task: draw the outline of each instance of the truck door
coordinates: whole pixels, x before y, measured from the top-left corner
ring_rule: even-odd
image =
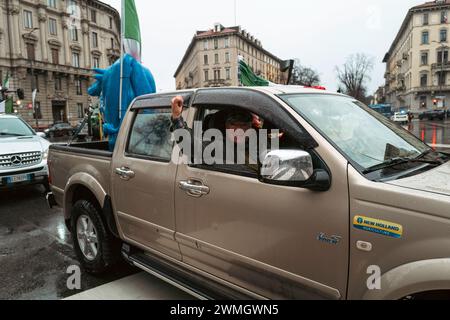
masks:
[[[238,107],[258,115],[266,121],[276,123],[282,131],[286,130],[285,143],[279,147],[302,149],[302,144],[296,142],[312,139],[318,143],[314,149],[309,151],[315,160],[315,168],[325,168],[332,176],[332,186],[327,192],[319,192],[292,187],[269,185],[259,181],[258,173],[236,167],[181,164],[178,170],[175,193],[176,201],[177,239],[180,244],[184,262],[224,280],[268,298],[283,298],[296,299],[313,298],[340,299],[346,296],[348,268],[349,214],[346,162],[336,158],[327,142],[318,135],[313,138],[308,134],[312,128],[280,102],[259,92],[241,89],[217,90],[197,92],[191,112],[195,112],[195,118],[203,123],[203,128],[209,128],[217,119],[211,119],[224,108]],[[297,137],[292,137],[292,120],[297,126]],[[290,126],[283,128],[283,123]]]
[[[115,152],[112,167],[112,178],[113,204],[118,219],[120,231],[126,241],[144,249],[152,249],[176,259],[181,259],[179,248],[175,240],[174,187],[177,167],[176,161],[172,161],[173,144],[170,131],[171,121],[170,101],[173,97],[165,96],[136,101],[129,112],[120,133]]]

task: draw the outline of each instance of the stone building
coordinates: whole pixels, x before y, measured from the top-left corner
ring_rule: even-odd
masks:
[[[448,32],[449,26],[450,0],[435,0],[414,7],[409,10],[396,37],[383,61],[386,65],[385,80],[386,78],[385,95],[386,101],[392,104],[396,110],[403,107],[415,112],[422,112],[428,109],[448,109],[450,102],[450,87],[449,36]]]
[[[190,44],[174,76],[176,80],[176,85],[177,89],[205,87],[239,86],[238,73],[238,56],[242,56],[247,64],[253,69],[255,73],[274,83],[286,83],[287,75],[281,71],[283,61],[265,49],[263,47],[261,42],[253,36],[238,26],[226,28],[220,24],[215,24],[213,29],[206,31],[197,31]]]
[[[75,124],[84,116],[84,112],[92,102],[86,91],[91,82],[92,68],[97,67],[104,68],[110,65],[120,57],[120,17],[118,12],[110,6],[97,0],[0,0],[0,80],[10,75],[10,92],[8,96],[14,99],[16,111],[30,124],[44,128],[53,123],[63,121]],[[25,99],[18,104],[18,97],[13,92],[19,88],[24,89]],[[35,87],[37,91],[35,110],[32,106],[32,92]]]

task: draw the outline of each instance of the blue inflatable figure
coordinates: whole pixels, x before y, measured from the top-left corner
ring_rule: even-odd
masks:
[[[126,54],[123,58],[123,79],[122,102],[122,108],[119,115],[120,93],[120,78],[121,66],[120,59],[107,69],[94,69],[95,74],[94,77],[97,81],[87,90],[90,96],[100,97],[100,107],[105,123],[103,127],[104,133],[109,139],[109,145],[110,151],[113,151],[122,120],[124,117],[129,106],[134,99],[139,96],[156,92],[156,87],[154,78],[150,71],[130,55]]]

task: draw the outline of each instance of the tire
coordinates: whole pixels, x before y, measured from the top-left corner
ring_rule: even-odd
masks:
[[[106,272],[118,262],[120,261],[120,241],[111,234],[101,216],[97,207],[87,200],[78,200],[72,208],[71,223],[71,230],[75,252],[80,263],[84,270],[88,273],[96,275],[101,274]],[[81,233],[84,230],[88,230],[89,235]],[[89,228],[88,220],[92,223],[93,228]],[[88,227],[84,229],[82,228],[88,224]],[[95,254],[94,246],[97,249]]]

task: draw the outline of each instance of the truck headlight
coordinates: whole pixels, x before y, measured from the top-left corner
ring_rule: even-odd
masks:
[[[43,160],[47,160],[48,159],[49,149],[48,149],[42,153],[42,158]]]

